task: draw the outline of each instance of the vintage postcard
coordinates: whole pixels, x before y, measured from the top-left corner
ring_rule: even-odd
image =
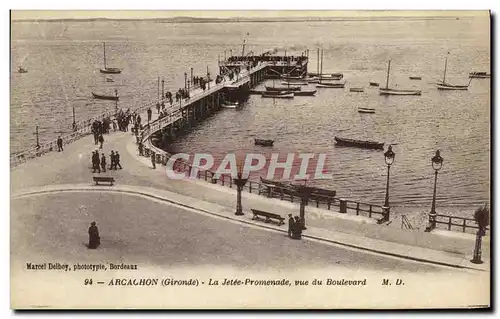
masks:
[[[490,194],[491,16],[486,11],[12,11],[11,15],[10,72],[10,212],[11,308],[18,309],[381,309],[491,308]]]

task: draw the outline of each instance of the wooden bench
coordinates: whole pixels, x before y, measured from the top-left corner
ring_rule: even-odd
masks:
[[[96,185],[99,185],[99,182],[103,182],[110,183],[111,186],[113,186],[113,184],[115,181],[113,177],[106,177],[94,176],[93,179]]]
[[[271,219],[275,219],[278,220],[278,225],[283,225],[284,223],[285,218],[281,217],[281,216],[276,214],[263,211],[254,209],[251,209],[251,210],[253,214],[253,220],[255,219],[259,219],[259,216],[265,217],[265,221],[266,223],[270,222]]]

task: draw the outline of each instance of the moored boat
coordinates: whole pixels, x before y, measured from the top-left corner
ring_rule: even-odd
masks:
[[[19,67],[18,72],[21,73],[28,73],[27,69],[23,68],[24,67]]]
[[[100,69],[100,73],[109,74],[120,74],[121,72],[121,70],[119,68],[107,67],[106,62],[106,50],[105,43],[103,43],[104,51],[104,68],[102,69]]]
[[[308,83],[307,82],[297,81],[282,81],[281,84],[286,85],[308,85]]]
[[[266,91],[300,91],[301,89],[302,88],[298,86],[282,87],[271,87],[265,86]]]
[[[335,136],[336,145],[347,146],[364,148],[373,149],[379,149],[383,150],[383,147],[384,143],[377,142],[371,141],[367,141],[352,139],[337,137]]]
[[[114,79],[110,78],[106,78],[106,82],[114,82]]]
[[[420,80],[423,78],[420,76],[410,76],[409,79],[412,80]]]
[[[263,98],[280,98],[287,99],[294,98],[294,93],[292,92],[263,92],[262,95]]]
[[[468,85],[457,85],[451,84],[446,82],[447,64],[447,58],[449,53],[447,53],[447,55],[445,59],[445,64],[443,76],[443,80],[436,83],[437,89],[440,90],[468,90],[468,88],[473,78],[471,76]]]
[[[453,85],[446,83],[436,83],[438,90],[468,90],[469,85]]]
[[[358,110],[359,113],[368,113],[370,114],[375,113],[375,109],[371,108],[369,108],[359,107]]]
[[[288,182],[283,182],[271,180],[265,179],[261,177],[260,176],[261,183],[265,184],[270,185],[281,187],[290,187],[290,183]]]
[[[254,138],[254,143],[255,145],[266,146],[273,146],[274,140],[266,139],[262,139]]]
[[[371,86],[375,86],[378,87],[379,85],[379,83],[375,82],[369,82],[370,87]]]
[[[317,86],[315,87],[320,88],[343,88],[345,87],[345,83],[319,83],[315,85]]]
[[[110,100],[117,101],[119,100],[119,98],[115,90],[115,96],[111,96],[107,95],[97,94],[93,92],[92,93],[94,99]]]
[[[491,76],[492,75],[486,72],[470,72],[469,74],[469,78],[490,78]]]
[[[317,91],[318,90],[305,90],[303,91],[299,91],[293,92],[294,96],[314,96]]]
[[[223,105],[220,105],[224,108],[238,108],[239,106],[239,102],[235,101],[236,102],[231,102],[227,101],[221,104]]]
[[[304,78],[303,76],[295,76],[283,75],[284,74],[280,75],[280,78],[284,80],[300,80]]]
[[[350,92],[364,92],[364,88],[350,88],[350,90],[349,88]]]
[[[421,91],[419,90],[403,90],[388,88],[379,88],[379,94],[382,95],[421,95]]]
[[[379,94],[382,95],[421,95],[421,91],[419,90],[399,89],[397,89],[389,88],[390,67],[391,62],[389,59],[388,64],[387,75],[385,88],[379,88]]]

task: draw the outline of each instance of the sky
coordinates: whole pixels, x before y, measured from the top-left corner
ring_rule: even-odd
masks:
[[[303,10],[287,11],[217,11],[213,10],[197,11],[185,11],[175,10],[171,11],[161,10],[140,11],[114,10],[113,11],[95,10],[75,11],[77,10],[41,10],[37,11],[27,10],[11,10],[11,20],[38,19],[99,18],[130,19],[128,18],[139,19],[164,18],[180,17],[184,16],[203,18],[222,18],[243,17],[247,18],[302,17],[310,16],[323,17],[383,17],[406,16],[410,17],[431,16],[442,16],[444,17],[489,15],[487,11],[353,11],[307,11]]]

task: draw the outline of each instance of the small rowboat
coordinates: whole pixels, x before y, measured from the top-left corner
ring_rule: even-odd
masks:
[[[111,78],[106,78],[106,82],[113,82],[115,81]]]
[[[233,108],[231,109],[237,108],[239,107],[239,103],[237,101],[235,102],[226,102],[222,104],[222,107],[225,108]]]
[[[373,82],[369,82],[370,86],[374,86],[378,87],[379,85],[379,83]]]
[[[298,80],[303,79],[303,76],[293,76],[285,75],[281,75],[280,78],[286,80]]]
[[[290,187],[290,183],[289,182],[283,183],[285,182],[276,181],[265,179],[261,177],[260,176],[261,183],[265,184],[270,185],[281,187]]]
[[[315,87],[320,88],[344,88],[345,84],[346,83],[319,83],[315,85],[317,86]]]
[[[412,80],[420,80],[423,78],[420,76],[410,76],[409,79]]]
[[[350,88],[350,92],[364,92],[364,88]]]
[[[254,138],[254,143],[255,145],[266,146],[273,146],[274,140],[264,139],[260,139]]]
[[[119,97],[117,96],[111,96],[96,94],[92,92],[93,98],[96,99],[109,100],[118,101],[119,99]]]
[[[314,96],[317,91],[318,90],[310,90],[308,91],[299,91],[293,92],[294,96]]]
[[[294,98],[294,93],[292,92],[278,92],[278,94],[274,92],[273,93],[267,92],[263,92],[262,94],[262,98],[286,98],[284,99]]]
[[[469,78],[490,78],[491,76],[492,75],[486,72],[470,72],[469,74]]]
[[[368,113],[370,114],[375,113],[375,109],[371,108],[369,108],[359,107],[358,110],[359,113]]]
[[[367,141],[351,139],[338,137],[335,137],[336,144],[342,146],[346,146],[363,148],[374,149],[378,149],[383,150],[383,147],[384,143],[382,143],[371,141]]]
[[[300,82],[296,81],[292,82],[282,81],[281,84],[286,85],[292,85],[290,86],[297,85],[308,85],[308,83],[306,82]]]
[[[293,87],[271,87],[265,86],[266,91],[300,91],[301,89],[302,88],[297,86]]]

